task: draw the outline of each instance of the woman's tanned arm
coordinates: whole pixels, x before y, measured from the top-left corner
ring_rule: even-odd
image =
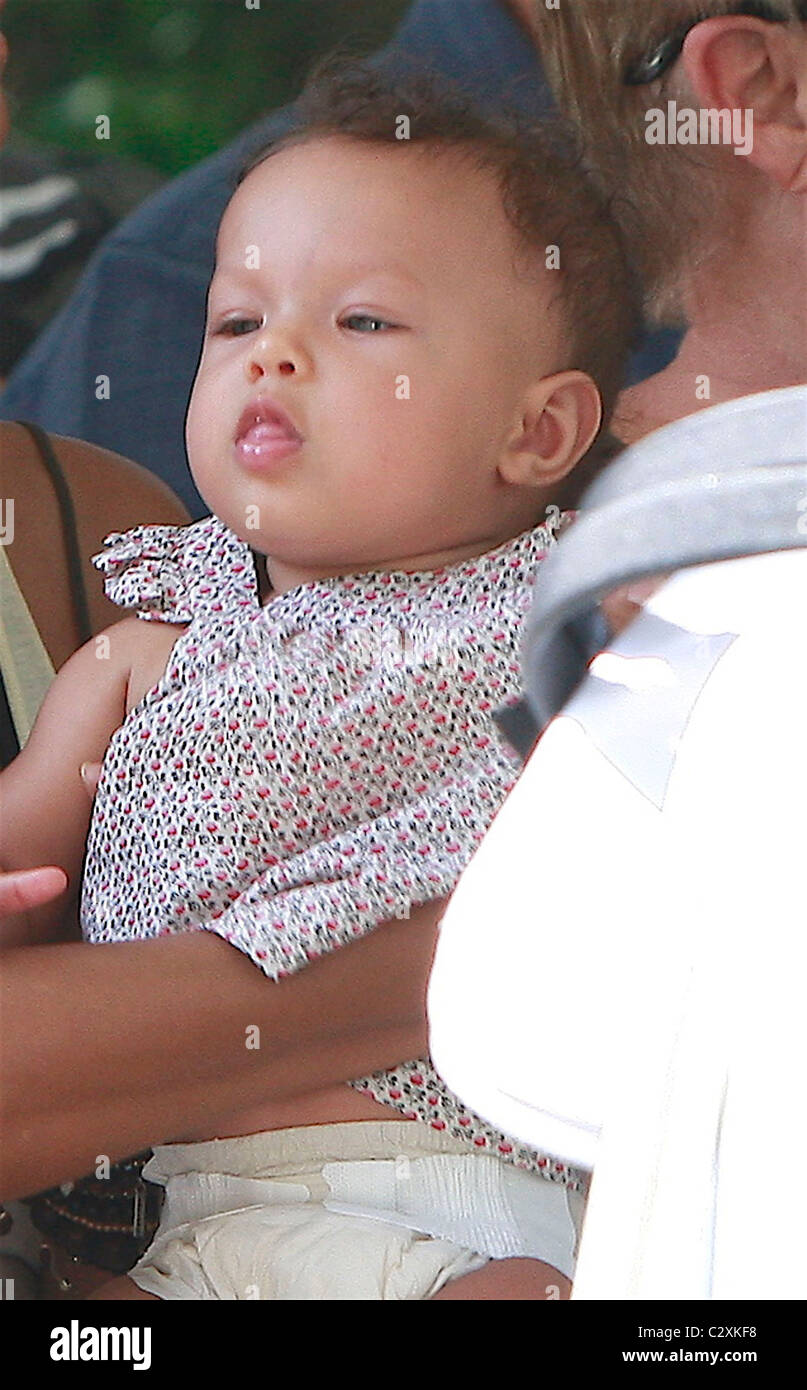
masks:
[[[64,944],[7,950],[0,958],[0,1087],[1,1091],[0,1198],[7,1201],[90,1171],[101,1154],[115,1160],[185,1131],[215,1133],[218,1124],[240,1106],[280,1099],[351,1079],[426,1051],[425,991],[444,899],[413,909],[410,920],[393,922],[274,984],[244,954],[207,932],[111,945]],[[260,1027],[260,1048],[246,1048],[247,1028]]]

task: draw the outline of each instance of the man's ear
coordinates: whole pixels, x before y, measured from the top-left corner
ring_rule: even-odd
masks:
[[[599,391],[591,377],[581,371],[567,370],[539,380],[529,387],[522,401],[519,418],[506,443],[499,461],[499,473],[505,481],[518,485],[546,487],[562,479],[586,452],[597,435],[602,417],[602,406]]]
[[[748,16],[730,15],[706,19],[692,29],[685,42],[682,60],[687,79],[701,108],[743,112],[741,142],[735,129],[735,150],[748,157],[750,163],[774,180],[781,189],[795,193],[807,193],[807,28],[802,24],[774,23]]]

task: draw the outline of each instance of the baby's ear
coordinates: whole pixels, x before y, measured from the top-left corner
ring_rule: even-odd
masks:
[[[602,417],[602,406],[599,391],[591,377],[581,371],[569,370],[541,379],[529,387],[523,399],[518,422],[508,438],[499,461],[499,473],[505,481],[517,485],[545,488],[562,479],[586,452],[597,435]]]
[[[732,112],[731,137],[735,154],[747,157],[750,163],[773,180],[784,191],[807,193],[807,35],[803,24],[775,23],[748,16],[729,15],[705,19],[690,32],[684,46],[682,58],[686,77],[702,109]]]

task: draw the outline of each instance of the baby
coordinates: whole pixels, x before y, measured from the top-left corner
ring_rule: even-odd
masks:
[[[498,738],[493,711],[519,698],[519,641],[537,569],[559,526],[559,486],[602,434],[621,380],[633,319],[627,272],[612,225],[580,174],[544,137],[492,123],[426,78],[401,83],[371,67],[337,64],[325,68],[306,90],[300,127],[252,160],[221,221],[202,355],[186,420],[190,468],[212,516],[186,528],[146,526],[109,537],[99,558],[112,599],[136,613],[81,650],[59,674],[26,747],[8,773],[3,862],[49,862],[78,876],[86,829],[76,808],[76,752],[107,745],[87,843],[80,922],[87,941],[108,942],[200,929],[217,932],[275,980],[418,904],[449,894],[516,778],[520,763]],[[319,1094],[234,1115],[215,1140],[159,1145],[144,1174],[167,1189],[161,1224],[145,1256],[106,1296],[176,1299],[427,1299],[455,1280],[458,1297],[483,1297],[491,1260],[533,1260],[545,1288],[568,1291],[576,1239],[572,1208],[583,1176],[495,1131],[456,1101],[424,1058]],[[245,1047],[260,1047],[256,1031],[245,1018]]]

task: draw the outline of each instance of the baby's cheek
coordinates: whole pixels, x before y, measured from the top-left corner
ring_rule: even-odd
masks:
[[[200,446],[200,438],[199,419],[202,407],[199,395],[194,387],[187,412],[185,426],[185,440],[188,457],[192,466],[195,459],[201,455]]]
[[[226,435],[225,415],[221,406],[221,395],[206,377],[198,380],[192,393],[186,418],[185,433],[186,447],[190,464],[195,475],[197,469],[202,473],[210,469]]]
[[[225,415],[224,404],[227,398],[225,382],[221,380],[221,367],[205,346],[192,387],[186,417],[186,433],[192,432],[198,445],[203,439],[205,432],[222,424]]]

